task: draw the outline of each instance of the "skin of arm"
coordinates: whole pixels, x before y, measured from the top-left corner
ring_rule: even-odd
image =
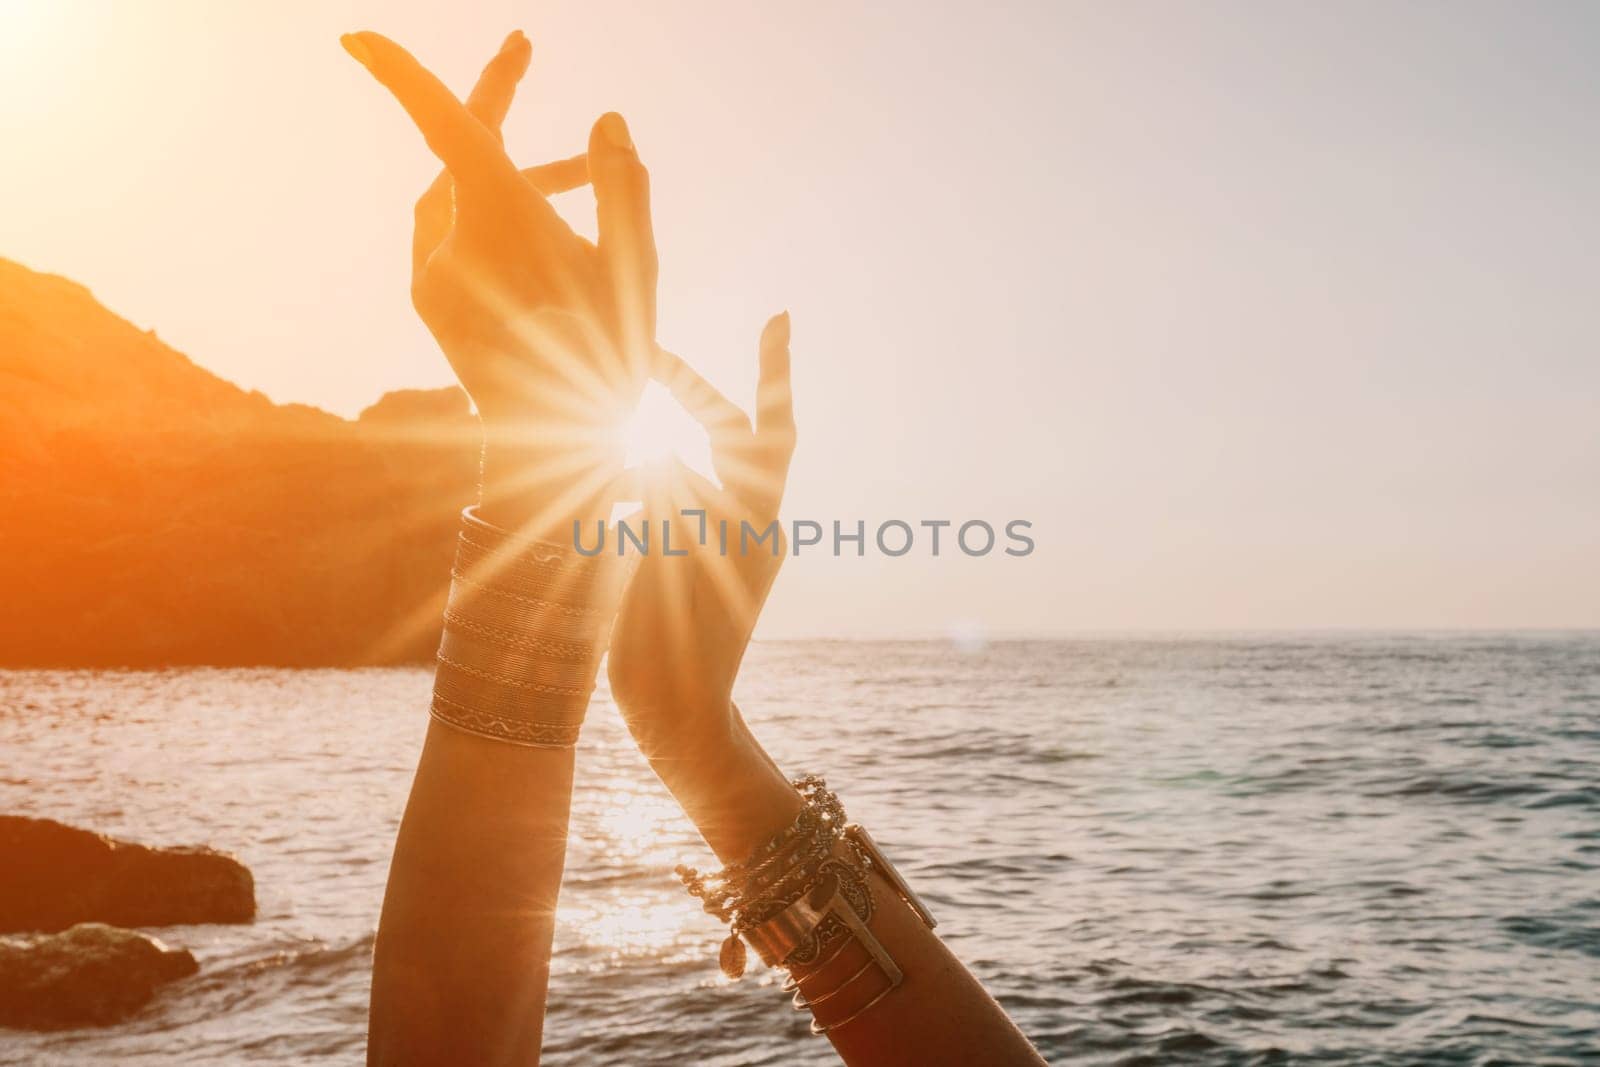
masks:
[[[401,101],[446,169],[416,204],[412,299],[476,406],[484,428],[479,517],[503,529],[555,541],[567,535],[574,521],[606,516],[621,457],[606,430],[636,402],[649,370],[640,340],[654,335],[655,257],[648,210],[648,179],[619,115],[597,121],[587,155],[519,172],[501,150],[498,130],[529,61],[530,45],[520,33],[511,34],[464,105],[399,46],[374,33],[344,37],[345,48]],[[515,746],[476,737],[432,721],[395,846],[375,947],[367,1061],[377,1064],[530,1064],[539,1058],[556,903],[563,870],[572,784],[573,750]],[[573,234],[545,199],[546,195],[592,181],[599,212],[599,240],[594,245]]]
[[[528,748],[489,741],[431,722],[397,841],[375,947],[367,1061],[376,1064],[440,1063],[523,1064],[538,1062],[558,889],[564,862],[573,765],[573,750]]]
[[[759,613],[785,554],[780,526],[771,553],[752,539],[747,552],[735,533],[745,520],[757,531],[776,520],[795,440],[789,373],[789,320],[786,313],[768,323],[761,340],[756,423],[674,355],[659,353],[655,374],[708,430],[720,488],[681,465],[659,480],[646,507],[650,517],[698,525],[700,511],[711,530],[728,521],[729,551],[721,555],[716,538],[683,556],[647,555],[625,595],[614,629],[608,664],[612,692],[641,751],[724,864],[744,859],[754,848],[793,822],[802,802],[785,775],[755,737],[732,699],[733,683]],[[855,1065],[1000,1065],[1044,1063],[1034,1048],[977,980],[876,872],[871,873],[875,910],[870,930],[906,974],[906,981],[862,1016],[828,1035],[845,1063]],[[816,970],[795,975],[814,992],[829,990],[868,962],[866,952],[854,943]]]

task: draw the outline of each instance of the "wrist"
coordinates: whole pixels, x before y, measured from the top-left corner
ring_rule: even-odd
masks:
[[[551,448],[548,444],[508,443],[486,428],[480,464],[479,513],[487,523],[564,545],[573,541],[573,523],[605,520],[610,514],[609,490],[618,471],[608,455],[591,450]]]
[[[792,823],[803,806],[802,798],[750,731],[735,708],[730,716],[730,728],[695,744],[676,748],[672,756],[652,758],[651,765],[723,863],[743,860],[752,850]]]

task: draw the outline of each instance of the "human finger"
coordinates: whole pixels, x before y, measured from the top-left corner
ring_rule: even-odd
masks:
[[[528,68],[531,57],[531,44],[519,29],[509,34],[494,57],[486,64],[466,102],[466,109],[497,137],[514,98],[516,88]],[[448,231],[452,217],[451,202],[452,181],[446,169],[436,177],[415,206],[412,254],[414,275],[420,271]]]
[[[529,67],[532,49],[531,44],[521,30],[514,30],[506,37],[499,51],[485,66],[467,99],[465,107],[489,132],[497,136],[512,104],[517,87]]]
[[[759,373],[756,410],[756,433],[765,440],[786,445],[789,452],[793,450],[795,429],[790,371],[790,319],[787,311],[770,319],[763,330],[759,346]]]
[[[658,262],[651,217],[649,175],[639,157],[624,119],[610,111],[594,123],[589,140],[588,166],[597,204],[598,242],[603,268],[608,281],[621,344],[630,375],[642,382],[648,373],[655,332]]]
[[[748,436],[754,432],[747,414],[724,395],[680,357],[657,346],[651,375],[663,384],[683,408],[705,428],[715,442],[733,434]]]
[[[521,171],[523,178],[533,185],[541,194],[547,197],[579,188],[589,182],[588,158],[585,152],[572,157],[526,168]]]
[[[381,35],[368,31],[341,36],[343,47],[396,97],[423,135],[431,150],[441,160],[459,185],[507,189],[522,179],[493,134],[458,101],[452,93],[405,49]]]

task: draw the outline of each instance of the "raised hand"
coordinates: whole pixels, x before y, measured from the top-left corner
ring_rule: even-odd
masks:
[[[457,342],[450,330],[471,327],[470,323],[434,317],[429,310],[448,305],[452,283],[445,259],[434,265],[433,256],[455,224],[454,185],[449,168],[443,169],[415,204],[412,251],[412,292],[417,309],[432,328],[451,337],[451,344],[438,337],[447,352],[470,350],[470,345]],[[512,103],[517,86],[527,71],[532,47],[521,31],[513,31],[483,70],[465,104],[466,110],[499,140],[501,127]],[[547,197],[582,186],[588,182],[587,158],[581,155],[521,171],[538,192]],[[466,372],[472,373],[469,359]]]
[[[458,560],[474,561],[452,586],[430,726],[396,845],[374,952],[369,1063],[537,1063],[557,897],[566,845],[573,762],[570,741],[587,700],[603,632],[615,607],[615,582],[592,579],[575,555],[531,558],[524,539],[468,524]],[[571,519],[608,512],[605,489],[621,466],[614,427],[633,406],[647,378],[653,351],[655,258],[650,232],[647,179],[620,116],[607,115],[594,125],[587,156],[520,172],[503,151],[497,131],[530,58],[527,40],[514,33],[487,67],[465,106],[397,44],[363,32],[342,42],[401,102],[446,168],[417,204],[413,252],[413,301],[477,406],[484,425],[484,479],[480,518],[513,532],[555,539],[569,534]],[[594,185],[601,224],[596,245],[575,236],[545,197],[587,179]]]
[[[630,583],[612,630],[608,671],[613,696],[638,744],[676,794],[694,787],[669,777],[706,765],[715,766],[743,728],[731,699],[734,680],[761,608],[785,556],[785,543],[776,520],[796,439],[790,383],[789,320],[787,312],[770,320],[761,337],[756,423],[675,355],[660,352],[654,373],[708,430],[719,488],[680,464],[652,483],[645,509],[654,524],[671,521],[674,551],[687,546],[687,556],[647,554]],[[705,544],[698,544],[701,519],[682,510],[704,510]]]
[[[598,503],[621,467],[613,429],[632,409],[648,375],[654,335],[656,260],[648,206],[648,177],[620,115],[603,115],[592,131],[587,155],[520,171],[503,151],[498,132],[530,57],[530,45],[520,33],[513,33],[485,69],[465,107],[402,47],[374,32],[342,37],[342,44],[400,101],[446,169],[417,203],[413,250],[413,300],[482,416],[485,431],[484,504],[486,513],[555,534],[577,513]],[[599,241],[594,245],[574,233],[546,198],[587,181],[592,181],[599,210]]]

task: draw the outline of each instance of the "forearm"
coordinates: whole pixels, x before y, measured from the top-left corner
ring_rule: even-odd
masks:
[[[871,935],[904,975],[904,982],[848,1023],[827,1034],[847,1065],[1036,1064],[1043,1060],[983,987],[875,869],[867,874],[874,906],[868,926]],[[742,861],[752,850],[792,824],[804,802],[737,714],[730,736],[693,754],[652,763],[723,863]],[[824,953],[816,967],[792,969],[808,997],[838,988],[840,992],[814,1012],[820,1024],[842,1018],[889,986],[870,964],[869,950],[851,939],[831,959]],[[843,983],[864,969],[867,973],[848,985]],[[845,855],[842,843],[834,854]]]
[[[434,721],[430,727],[396,845],[375,948],[368,1061],[381,1064],[448,1063],[536,1064],[542,1028],[555,909],[564,862],[573,765],[572,750],[508,745],[466,734]]]
[[[463,519],[435,678],[431,722],[397,841],[375,949],[368,1061],[379,1064],[465,1063],[528,1064],[538,1061],[556,904],[563,870],[571,797],[573,752],[617,599],[611,572],[564,547],[517,532],[553,511],[547,496],[491,490],[487,478],[478,512]]]
[[[911,909],[903,905],[883,877],[873,871],[869,876],[876,909],[869,925],[872,935],[905,975],[904,982],[851,1022],[826,1033],[844,1063],[854,1065],[935,1067],[946,1064],[956,1067],[977,1063],[1000,1066],[1044,1063],[1032,1045],[967,968]],[[859,944],[849,943],[832,959],[814,969],[797,969],[804,990],[832,990],[869,963],[870,956]],[[864,1005],[884,983],[874,973],[843,989],[839,998]],[[843,1014],[824,1015],[821,1004],[814,1013],[820,1018],[843,1018]],[[830,1012],[848,1013],[850,1006],[828,1005]]]
[[[681,738],[670,756],[651,757],[650,764],[722,863],[733,863],[794,820],[803,803],[787,777],[756,739],[735,706],[726,729],[693,740]]]

